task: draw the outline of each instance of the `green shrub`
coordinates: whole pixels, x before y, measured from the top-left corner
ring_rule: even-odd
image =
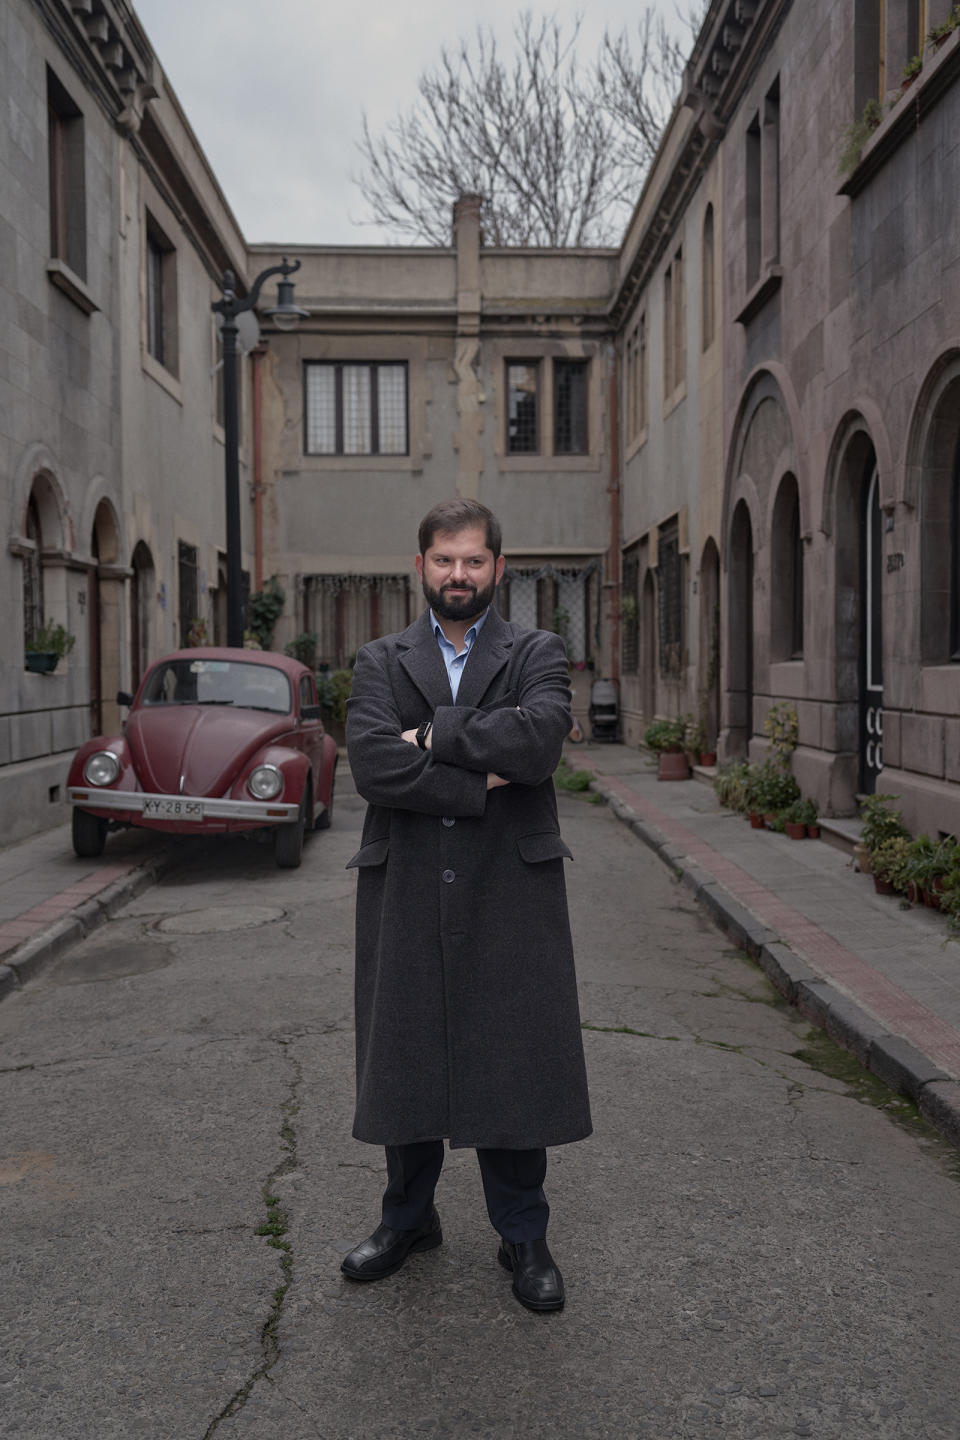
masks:
[[[32,652],[45,653],[54,653],[61,659],[71,652],[76,642],[76,637],[69,633],[62,624],[54,622],[52,617],[34,633],[27,648]]]
[[[318,701],[327,718],[341,726],[346,724],[346,707],[352,685],[353,671],[348,669],[342,669],[331,672],[322,672],[317,675],[317,685]]]
[[[906,828],[903,823],[901,810],[892,808],[897,797],[891,794],[877,793],[866,797],[861,803],[861,816],[863,820],[862,841],[871,855],[886,841],[903,837],[909,838]]]
[[[644,743],[656,752],[683,750],[686,727],[686,716],[671,720],[663,719],[654,721],[645,732]]]

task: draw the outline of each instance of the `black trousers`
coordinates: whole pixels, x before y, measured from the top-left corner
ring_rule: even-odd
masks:
[[[494,1228],[503,1238],[516,1244],[545,1237],[550,1210],[542,1187],[546,1172],[546,1149],[483,1149],[476,1150],[489,1217]],[[386,1147],[388,1182],[383,1198],[382,1222],[395,1229],[414,1229],[426,1221],[433,1203],[434,1190],[442,1168],[444,1156],[443,1140]]]

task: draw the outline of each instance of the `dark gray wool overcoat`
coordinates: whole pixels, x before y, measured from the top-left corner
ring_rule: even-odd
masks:
[[[537,1148],[583,1139],[591,1126],[563,866],[570,853],[560,836],[553,777],[571,721],[568,672],[560,638],[508,624],[491,608],[468,657],[455,705],[428,611],[404,632],[368,643],[358,653],[347,717],[348,752],[358,792],[369,802],[360,849],[347,867],[358,867],[356,954],[357,1103],[353,1134],[358,1140],[387,1145],[448,1137],[453,1147]],[[401,739],[401,732],[433,718],[430,752]],[[487,791],[490,770],[511,782]]]

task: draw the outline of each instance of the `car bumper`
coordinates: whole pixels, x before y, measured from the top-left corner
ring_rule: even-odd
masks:
[[[89,810],[139,816],[148,820],[202,824],[207,819],[237,821],[266,825],[289,823],[298,819],[299,805],[295,803],[157,794],[71,786],[68,790],[67,802]],[[199,814],[194,807],[202,807]]]

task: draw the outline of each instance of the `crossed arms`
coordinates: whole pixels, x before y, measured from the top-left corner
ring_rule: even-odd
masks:
[[[488,788],[509,784],[536,786],[553,774],[560,757],[563,741],[571,727],[569,679],[562,644],[558,637],[541,632],[524,650],[516,686],[498,709],[442,705],[430,716],[425,702],[422,719],[433,719],[429,751],[423,751],[415,744],[415,731],[403,729],[388,671],[388,651],[375,642],[359,651],[348,708],[347,735],[351,766],[358,791],[369,803],[437,815],[480,816],[485,812]]]

